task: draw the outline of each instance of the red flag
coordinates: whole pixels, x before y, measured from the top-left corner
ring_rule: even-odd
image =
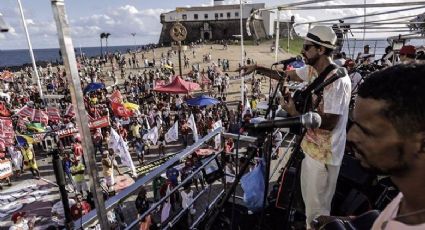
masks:
[[[43,111],[38,109],[36,109],[34,115],[33,121],[45,124],[47,124],[49,119],[48,115]]]
[[[133,115],[133,113],[132,111],[125,108],[123,104],[119,103],[112,103],[112,110],[115,116],[122,117],[129,117]]]
[[[34,109],[29,107],[25,105],[25,106],[20,109],[15,113],[21,117],[28,117],[32,119],[32,118],[34,115],[35,110]]]
[[[111,94],[110,99],[111,103],[115,103],[122,104],[123,102],[122,96],[120,92],[121,91],[116,90]]]
[[[65,112],[65,116],[74,117],[76,115],[75,112],[73,104],[69,104]]]
[[[8,117],[12,115],[11,114],[9,110],[6,106],[4,102],[0,102],[0,116],[4,117]]]
[[[48,116],[48,119],[54,121],[59,121],[61,118],[60,112],[58,108],[52,107],[47,107],[46,111]]]

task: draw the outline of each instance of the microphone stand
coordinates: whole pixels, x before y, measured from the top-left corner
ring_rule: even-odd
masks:
[[[270,138],[268,139],[270,140],[267,147],[269,151],[264,151],[263,156],[265,163],[265,171],[264,180],[265,184],[264,189],[263,204],[260,222],[258,226],[259,229],[263,229],[263,222],[266,210],[266,208],[269,186],[269,179],[271,163],[271,156],[273,145],[272,146],[273,134],[273,128],[270,128],[270,130],[267,130],[266,134],[268,134]],[[277,85],[273,93],[269,98],[268,107],[266,111],[265,118],[267,118],[271,110],[272,113],[270,119],[274,120],[276,115],[276,111],[278,108],[278,104],[276,98],[278,90],[283,89],[286,80],[286,76],[281,76],[279,72],[280,71],[276,71],[280,77]],[[284,65],[284,69],[285,71],[288,65]],[[272,64],[271,69],[274,68]]]

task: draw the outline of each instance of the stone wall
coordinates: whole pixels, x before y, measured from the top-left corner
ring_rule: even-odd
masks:
[[[234,40],[239,38],[232,36],[240,34],[240,20],[211,20],[209,21],[180,21],[186,28],[188,32],[187,39],[182,43],[188,44],[188,43],[196,41],[200,39],[213,41],[220,40]],[[159,41],[159,45],[160,44],[168,45],[173,42],[169,31],[172,26],[173,22],[162,22],[163,25]],[[266,34],[265,29],[263,23],[259,20],[254,20],[253,24],[250,28],[253,35],[255,30],[255,38],[258,39],[265,38]],[[246,20],[243,20],[243,29],[244,37],[248,38],[246,30]]]

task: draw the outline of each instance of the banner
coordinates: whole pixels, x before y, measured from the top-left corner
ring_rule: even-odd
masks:
[[[33,134],[32,137],[34,143],[39,143],[43,141],[46,134],[47,133],[42,133],[38,134]]]
[[[221,148],[221,134],[219,134],[214,137],[215,143],[215,149],[218,150]],[[219,120],[213,124],[213,130],[218,129],[216,128],[222,127],[222,122],[223,121]]]
[[[15,132],[13,128],[13,124],[11,118],[4,117],[0,117],[0,139],[4,140],[4,143],[6,147],[13,145],[14,143]]]
[[[52,107],[47,107],[46,110],[47,116],[48,114],[48,119],[54,121],[59,121],[61,119],[60,110],[58,108]]]
[[[133,112],[130,110],[125,108],[123,104],[117,103],[111,103],[112,110],[115,116],[122,117],[129,117],[133,115]]]
[[[4,102],[1,101],[0,104],[0,116],[4,117],[8,117],[11,116],[11,113],[7,107]]]
[[[187,122],[189,127],[190,127],[193,133],[193,137],[195,143],[196,142],[198,141],[198,134],[196,124],[194,118],[193,113],[192,113],[189,118]]]
[[[33,119],[32,119],[34,122],[41,123],[45,125],[47,125],[49,119],[47,114],[43,111],[38,109],[33,110],[35,111],[33,117]]]
[[[163,86],[167,84],[166,83],[165,80],[156,80],[155,83],[155,87]]]
[[[11,176],[13,173],[12,169],[12,165],[10,161],[11,160],[0,160],[0,179],[4,179]]]
[[[110,99],[111,103],[123,104],[121,103],[123,103],[123,99],[121,94],[120,91],[116,90],[111,94]]]
[[[110,126],[109,116],[100,117],[100,118],[92,119],[89,123],[89,127],[90,129],[94,129],[106,127]]]
[[[56,131],[56,133],[59,137],[60,138],[61,138],[73,135],[74,133],[78,133],[78,129],[76,128],[71,128],[67,129]]]
[[[117,153],[119,157],[120,157],[122,162],[125,166],[129,167],[132,172],[132,173],[135,177],[137,174],[136,169],[133,162],[130,154],[128,148],[127,144],[119,134],[112,128],[111,127],[110,137],[108,145],[108,147],[113,149],[115,153]]]
[[[177,141],[178,139],[178,121],[176,121],[172,127],[168,130],[164,137],[165,137],[165,141],[168,143],[170,142]]]
[[[26,105],[20,109],[16,112],[17,115],[21,117],[28,117],[32,119],[33,115],[34,117],[34,112],[35,112],[33,108],[31,108]]]
[[[155,145],[156,145],[159,137],[158,129],[157,126],[154,126],[153,128],[148,131],[148,133],[144,134],[143,137],[144,140],[149,140]]]

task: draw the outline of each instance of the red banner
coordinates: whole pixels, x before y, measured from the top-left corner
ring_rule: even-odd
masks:
[[[129,117],[133,115],[133,113],[132,111],[125,108],[123,104],[117,103],[112,103],[112,109],[115,116],[122,117]]]
[[[109,118],[108,116],[104,116],[93,120],[89,122],[89,128],[91,129],[95,129],[99,128],[108,127],[110,124]],[[68,129],[60,130],[56,132],[59,137],[60,138],[61,138],[73,135],[73,134],[78,133],[78,129],[76,128],[70,128]]]
[[[123,102],[122,96],[120,92],[121,91],[116,90],[111,94],[110,99],[111,103],[114,104],[112,103],[122,104]]]
[[[91,129],[95,129],[99,128],[108,127],[110,125],[109,118],[108,116],[103,116],[105,117],[99,117],[101,118],[94,119],[89,122],[89,128]]]
[[[2,139],[3,140],[6,147],[14,144],[14,135],[15,133],[13,127],[12,121],[10,118],[4,117],[0,117],[0,139]]]
[[[12,115],[11,114],[9,110],[6,106],[4,102],[0,102],[0,116],[4,117],[8,117]]]
[[[32,120],[32,118],[34,115],[35,110],[34,109],[29,107],[25,105],[24,107],[23,107],[18,111],[15,113],[21,117],[30,117]]]
[[[45,126],[48,122],[49,118],[47,114],[43,111],[38,109],[36,109],[34,113],[33,121],[45,124]]]
[[[49,120],[55,121],[59,121],[61,118],[60,112],[58,108],[52,107],[48,107],[46,110],[48,117]]]

